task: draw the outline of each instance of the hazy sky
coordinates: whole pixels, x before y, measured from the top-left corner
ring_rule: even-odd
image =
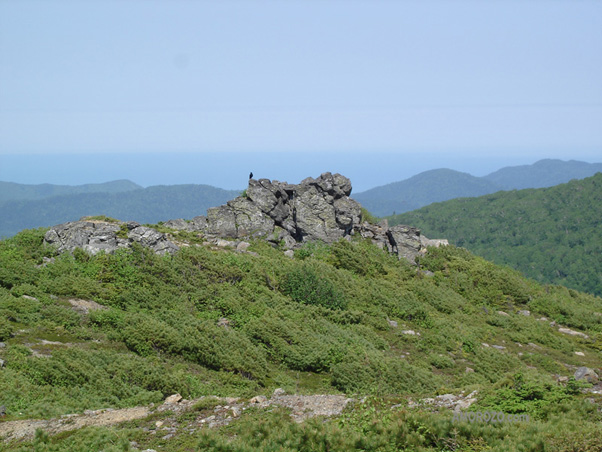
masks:
[[[350,156],[349,171],[370,172],[371,179],[390,183],[426,169],[444,166],[477,173],[547,157],[602,162],[602,0],[422,0],[416,1],[254,0],[108,0],[62,1],[0,0],[0,181],[68,183],[96,182],[123,177],[142,184],[187,182],[206,183],[217,177],[225,188],[240,187],[230,170],[246,172],[248,167],[258,174],[284,179],[301,167],[316,176],[332,167],[332,152],[343,158]],[[100,162],[103,156],[117,165],[82,164],[69,171],[69,162]],[[182,174],[167,171],[171,154]],[[248,156],[241,170],[233,161],[243,153]],[[51,160],[64,171],[51,171]]]

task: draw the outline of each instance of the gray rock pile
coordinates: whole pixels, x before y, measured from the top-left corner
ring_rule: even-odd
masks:
[[[128,247],[135,242],[151,249],[158,254],[172,253],[180,249],[169,240],[166,235],[151,228],[143,226],[135,222],[112,222],[85,218],[79,221],[70,222],[52,227],[45,235],[44,241],[48,244],[56,246],[59,252],[72,252],[78,247],[91,254],[96,254],[102,251],[109,253],[121,248]]]
[[[219,246],[224,241],[239,242],[244,239],[261,238],[290,250],[306,242],[319,241],[329,243],[356,235],[369,239],[378,246],[411,262],[429,247],[448,243],[444,240],[430,240],[423,237],[418,229],[400,225],[389,228],[386,221],[376,226],[363,220],[361,205],[350,197],[352,187],[349,179],[341,175],[327,172],[316,178],[306,178],[299,185],[265,179],[250,179],[248,187],[244,194],[221,206],[208,209],[207,217],[199,216],[189,220],[178,219],[165,222],[163,226],[174,230],[192,232],[202,235],[208,243]],[[134,222],[110,222],[97,220],[84,219],[80,221],[54,226],[45,236],[46,243],[57,245],[60,252],[81,248],[93,254],[104,251],[109,253],[137,242],[161,254],[176,252],[178,248],[167,235]]]

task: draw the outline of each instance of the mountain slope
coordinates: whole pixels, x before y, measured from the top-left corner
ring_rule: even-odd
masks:
[[[156,186],[119,193],[97,193],[77,194],[53,197],[41,200],[27,201],[9,201],[0,206],[0,236],[10,236],[23,229],[50,226],[64,222],[77,220],[83,216],[94,215],[105,215],[145,223],[154,223],[176,218],[192,218],[198,215],[205,215],[207,208],[221,205],[239,194],[241,192],[225,190],[205,185],[175,185],[173,186]]]
[[[433,202],[443,201],[459,197],[477,196],[494,192],[502,188],[492,182],[464,173],[448,169],[437,169],[421,173],[406,180],[389,184],[356,194],[353,197],[372,213],[378,216],[389,215],[393,212],[403,212],[416,209]]]
[[[110,254],[89,255],[82,251],[60,255],[42,243],[43,231],[34,229],[0,242],[0,372],[1,399],[6,413],[1,422],[53,417],[92,410],[146,406],[152,415],[120,426],[87,428],[50,438],[42,430],[23,442],[2,443],[3,451],[17,451],[168,450],[172,452],[202,451],[305,451],[488,450],[494,452],[540,450],[543,443],[551,451],[596,450],[602,435],[599,395],[580,393],[583,383],[568,379],[580,367],[599,369],[602,299],[557,286],[543,286],[453,246],[429,250],[417,269],[363,240],[341,241],[331,245],[309,244],[290,257],[263,241],[252,242],[244,253],[191,243],[173,255],[159,256],[140,246]],[[290,394],[344,394],[356,399],[340,417],[296,423],[286,408],[262,408],[260,395],[281,394],[278,387]],[[496,423],[459,421],[447,406],[419,400],[444,392],[437,400],[471,400],[470,411],[526,416],[522,421]],[[240,397],[229,401],[203,398],[184,413],[177,402],[161,406],[167,396],[178,393],[188,400],[210,395]],[[293,410],[303,411],[302,399],[296,396]],[[213,422],[227,417],[229,424]],[[77,421],[70,416],[64,424]]]
[[[497,193],[477,198],[458,199],[431,205],[418,210],[391,217],[390,224],[410,224],[420,228],[426,236],[446,237],[453,244],[464,247],[479,255],[498,263],[512,266],[528,276],[542,282],[551,282],[602,296],[602,230],[600,226],[602,215],[602,172],[592,177],[549,188],[535,189]]]
[[[563,161],[555,159],[545,159],[537,162],[531,165],[527,165],[503,168],[495,172],[488,175],[483,178],[507,190],[516,189],[549,187],[568,182],[573,179],[582,179],[593,175],[598,172],[602,172],[602,163],[589,163],[572,160],[570,161]]]
[[[71,195],[90,193],[114,193],[125,192],[142,188],[142,187],[128,180],[118,180],[109,182],[96,184],[88,184],[76,186],[72,186],[48,184],[40,184],[36,185],[12,183],[12,182],[0,182],[0,205],[5,202],[9,201],[24,200],[37,200],[56,196]]]

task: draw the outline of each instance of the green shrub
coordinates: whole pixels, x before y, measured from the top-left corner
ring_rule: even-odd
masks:
[[[362,276],[377,276],[387,274],[383,261],[391,257],[372,245],[365,242],[361,242],[351,243],[346,240],[341,240],[329,246],[331,255],[329,261],[337,268],[345,269]]]
[[[548,410],[565,401],[569,400],[576,391],[573,384],[567,388],[553,383],[542,378],[538,378],[520,373],[515,374],[507,377],[496,384],[496,389],[481,399],[478,403],[479,408],[484,408],[495,411],[501,411],[505,413],[516,414],[526,413],[538,419],[543,418]]]
[[[67,329],[72,329],[75,327],[80,325],[81,317],[80,315],[71,309],[65,306],[61,306],[56,304],[44,306],[40,309],[41,318],[46,320],[51,323],[61,326]]]
[[[354,393],[383,395],[392,394],[424,394],[444,385],[440,376],[435,375],[428,370],[420,368],[399,358],[388,358],[377,352],[371,352],[364,355],[363,359],[359,356],[348,356],[346,360],[332,367],[332,384],[341,391],[350,394]]]
[[[211,322],[185,321],[173,326],[167,322],[142,314],[130,314],[125,319],[121,338],[129,349],[144,357],[165,354],[173,356],[181,356],[192,362],[198,363],[211,369],[235,372],[249,378],[261,380],[265,378],[267,364],[261,351],[253,346],[249,339],[239,332],[229,329],[219,327]]]
[[[429,356],[429,363],[435,367],[439,369],[443,369],[454,368],[455,364],[454,360],[450,357],[445,355],[439,354],[433,354]]]
[[[341,291],[330,281],[320,274],[312,267],[308,265],[304,265],[300,267],[296,267],[287,274],[282,286],[283,292],[288,295],[295,301],[299,303],[311,305],[317,305],[332,309],[345,309],[347,305],[347,301]]]
[[[4,341],[12,337],[14,330],[14,326],[6,318],[0,317],[0,341]]]

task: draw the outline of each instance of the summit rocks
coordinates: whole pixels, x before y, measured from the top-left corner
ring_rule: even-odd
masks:
[[[207,221],[208,225],[207,234],[231,238],[262,237],[272,234],[272,239],[289,245],[311,241],[320,241],[331,243],[352,233],[353,227],[359,225],[361,218],[361,205],[349,197],[351,186],[350,180],[339,174],[324,173],[316,179],[308,178],[296,185],[266,179],[250,180],[245,196],[238,197],[223,206],[209,209]]]
[[[192,232],[201,235],[209,244],[234,243],[227,240],[239,241],[254,238],[264,239],[290,250],[304,243],[318,241],[329,243],[359,235],[391,253],[412,262],[429,247],[448,243],[444,240],[430,240],[423,237],[418,229],[400,225],[389,228],[385,221],[378,225],[371,224],[362,219],[362,206],[350,196],[352,187],[349,179],[341,175],[327,172],[316,178],[308,178],[297,184],[265,179],[250,179],[245,193],[221,206],[208,209],[206,217],[200,216],[188,221],[180,219],[167,221],[162,225],[174,230]],[[47,243],[57,245],[60,252],[81,248],[93,254],[103,251],[109,253],[137,242],[159,254],[172,253],[180,248],[170,240],[171,236],[134,222],[112,222],[88,219],[57,225],[50,229],[45,237]]]

